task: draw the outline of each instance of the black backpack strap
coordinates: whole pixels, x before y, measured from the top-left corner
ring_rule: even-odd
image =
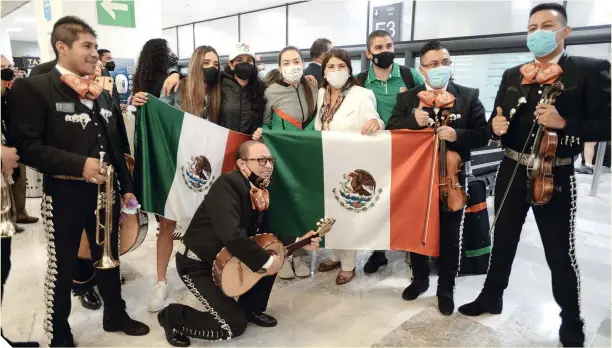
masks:
[[[407,90],[411,89],[415,87],[415,83],[411,69],[407,67],[399,65],[400,70],[400,74],[406,86]]]
[[[369,69],[358,74],[356,78],[362,87],[365,87],[365,83],[369,72]]]

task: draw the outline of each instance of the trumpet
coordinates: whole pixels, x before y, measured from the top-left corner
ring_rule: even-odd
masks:
[[[0,177],[1,182],[0,193],[0,238],[9,238],[13,236],[16,232],[15,225],[12,216],[11,212],[12,206],[12,197],[8,181],[8,178],[6,174],[2,173]]]
[[[96,215],[96,244],[103,247],[101,259],[92,265],[98,269],[110,269],[119,267],[120,262],[113,257],[111,250],[111,235],[113,227],[112,212],[115,201],[114,188],[114,169],[112,165],[105,165],[103,161],[105,152],[100,152],[100,157],[101,173],[105,178],[105,183],[98,185],[98,189]],[[104,224],[100,223],[101,217],[100,217],[102,208],[105,211]],[[104,240],[100,242],[100,229],[104,229]],[[101,187],[104,185],[104,189]]]

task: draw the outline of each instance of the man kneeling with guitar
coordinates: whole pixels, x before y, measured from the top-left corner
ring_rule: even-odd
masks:
[[[274,160],[265,144],[255,141],[246,141],[239,149],[236,162],[238,170],[221,175],[213,184],[200,207],[196,211],[179,247],[176,255],[177,271],[186,285],[208,311],[202,312],[188,306],[173,303],[158,313],[158,321],[164,329],[168,342],[174,346],[185,347],[190,345],[190,337],[208,340],[226,340],[239,336],[246,330],[247,322],[266,327],[272,327],[277,324],[276,319],[264,313],[276,275],[283,263],[284,251],[272,255],[251,237],[261,233],[270,233],[266,211],[270,202],[266,188],[274,168]],[[240,291],[228,290],[227,277],[220,272],[236,273],[237,278],[231,285],[239,287],[249,280],[262,278],[253,287],[239,296]],[[317,249],[321,239],[317,233],[312,231],[297,240],[305,249],[312,250]]]

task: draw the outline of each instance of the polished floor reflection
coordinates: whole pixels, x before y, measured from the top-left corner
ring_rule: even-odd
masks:
[[[355,280],[345,286],[335,286],[335,273],[317,274],[311,278],[277,282],[271,297],[268,313],[278,318],[279,324],[276,328],[261,328],[250,325],[243,336],[228,342],[210,344],[204,341],[192,340],[192,346],[330,347],[335,346],[358,347],[459,346],[463,347],[488,346],[558,346],[557,331],[560,323],[559,310],[552,297],[550,275],[534,220],[531,213],[523,233],[501,315],[469,318],[456,313],[449,317],[441,316],[437,310],[434,286],[418,300],[408,303],[401,299],[401,293],[408,284],[410,272],[401,252],[388,253],[392,262],[377,274],[369,276],[360,271],[369,253],[360,252]],[[582,308],[587,330],[587,346],[610,347],[610,273],[610,197],[610,174],[603,174],[598,196],[588,196],[592,176],[578,175],[578,190],[577,249],[582,278]],[[77,300],[73,300],[71,323],[76,342],[80,346],[137,347],[168,346],[155,315],[147,311],[146,305],[155,280],[155,220],[151,218],[151,224],[146,241],[140,248],[122,258],[122,272],[128,280],[123,290],[130,315],[151,325],[151,334],[143,337],[128,337],[121,334],[104,332],[101,327],[102,311],[91,311],[83,308]],[[27,226],[26,232],[14,237],[12,270],[7,284],[2,313],[4,335],[14,340],[37,340],[44,344],[42,324],[44,318],[43,285],[46,263],[46,243],[41,223]],[[470,301],[477,296],[485,276],[459,277],[456,289],[456,305]],[[201,309],[195,298],[184,286],[176,274],[172,260],[169,275],[171,291],[169,301],[186,303]],[[40,216],[39,199],[29,199],[28,206],[30,214]]]

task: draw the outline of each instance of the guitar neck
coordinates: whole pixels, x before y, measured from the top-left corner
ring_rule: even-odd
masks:
[[[287,252],[287,256],[291,255],[291,254],[297,250],[298,250],[311,243],[312,238],[315,238],[319,236],[319,233],[316,233],[316,234],[312,236],[299,241],[289,245],[284,248]]]

